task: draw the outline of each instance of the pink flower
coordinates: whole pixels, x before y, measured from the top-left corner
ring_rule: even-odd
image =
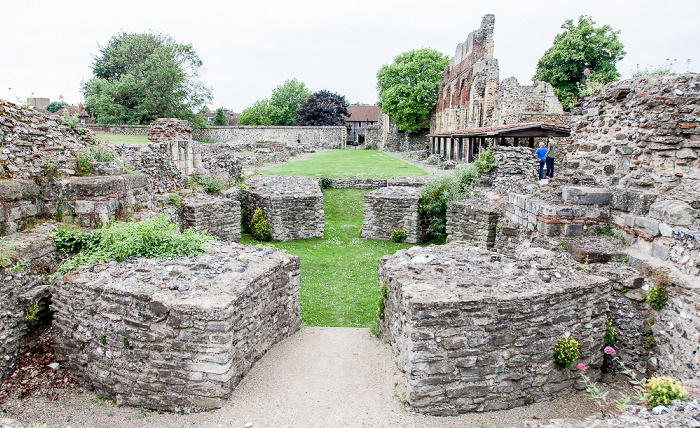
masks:
[[[589,251],[590,249],[589,245],[584,245],[584,247],[583,247],[585,251]]]
[[[637,385],[636,385],[632,388],[639,390],[643,389],[642,388],[641,386]]]
[[[586,370],[586,366],[582,363],[580,363],[577,365],[577,369],[581,370],[583,370],[581,371]]]
[[[589,76],[591,75],[591,71],[587,68],[585,68],[584,73],[584,75]]]
[[[616,353],[615,349],[609,346],[608,346],[604,348],[604,353],[608,355],[615,356],[616,354]]]

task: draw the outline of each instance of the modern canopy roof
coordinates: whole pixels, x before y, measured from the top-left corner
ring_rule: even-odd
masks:
[[[430,137],[442,137],[446,136],[453,137],[548,137],[566,137],[570,136],[570,129],[562,126],[540,122],[529,122],[525,123],[521,123],[495,126],[449,131],[427,135]]]

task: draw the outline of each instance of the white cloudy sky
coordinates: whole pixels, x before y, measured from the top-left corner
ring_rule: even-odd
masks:
[[[349,102],[376,103],[376,72],[383,64],[390,63],[397,54],[416,48],[431,47],[451,56],[457,44],[465,40],[470,31],[478,28],[483,14],[495,13],[495,55],[499,61],[502,79],[513,75],[523,84],[529,84],[538,60],[549,47],[564,21],[588,13],[599,25],[608,24],[619,31],[628,56],[617,65],[623,77],[629,77],[636,65],[661,65],[668,58],[677,60],[676,71],[687,71],[686,60],[691,58],[690,71],[700,72],[700,0],[694,0],[542,0],[538,1],[502,0],[385,1],[381,0],[299,0],[157,1],[3,0],[0,4],[0,98],[12,100],[32,96],[56,99],[62,94],[70,104],[81,101],[81,81],[91,78],[91,58],[119,32],[163,32],[184,43],[191,43],[204,63],[201,79],[213,89],[213,107],[223,106],[239,111],[260,99],[269,97],[271,90],[288,78],[297,77],[313,91],[326,89],[345,95]]]

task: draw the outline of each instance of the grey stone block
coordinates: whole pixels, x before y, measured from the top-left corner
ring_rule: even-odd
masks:
[[[636,217],[634,227],[639,230],[649,235],[654,236],[659,235],[659,222],[654,220],[643,217]]]
[[[652,245],[651,255],[664,261],[668,260],[670,253],[670,248],[658,242],[654,242]]]
[[[611,208],[617,210],[628,212],[640,215],[646,215],[649,211],[650,206],[657,199],[657,194],[634,189],[618,188],[613,188],[612,193]]]
[[[672,226],[688,226],[693,224],[698,214],[698,210],[691,207],[688,203],[677,200],[663,200],[655,203],[651,205],[649,213],[650,217],[660,220]]]
[[[570,203],[580,205],[587,205],[598,204],[609,205],[612,198],[612,194],[610,190],[603,188],[597,188],[582,186],[562,186],[562,200],[566,203]]]

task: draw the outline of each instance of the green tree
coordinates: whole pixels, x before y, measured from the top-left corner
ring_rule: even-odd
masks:
[[[203,64],[190,44],[181,44],[166,35],[148,33],[136,34],[123,33],[112,38],[106,47],[102,47],[92,66],[94,77],[83,84],[83,92],[86,100],[85,107],[88,112],[94,115],[98,124],[147,124],[159,117],[175,117],[190,120],[196,125],[201,125],[193,111],[199,110],[207,101],[211,100],[211,91],[198,80],[198,72]]]
[[[68,103],[61,101],[53,101],[48,104],[45,108],[48,112],[54,113],[59,110],[63,108],[68,106]]]
[[[533,81],[544,81],[552,84],[555,93],[565,109],[569,110],[576,102],[578,91],[577,82],[584,82],[584,72],[587,68],[592,74],[586,78],[592,81],[599,78],[604,84],[617,80],[620,76],[616,68],[616,63],[626,55],[623,45],[618,39],[619,31],[614,31],[608,24],[601,27],[595,27],[595,23],[590,16],[582,15],[578,19],[578,24],[574,25],[573,20],[568,20],[561,26],[565,31],[556,36],[552,47],[548,49],[538,62]]]
[[[276,87],[273,91],[269,101],[270,113],[270,118],[273,126],[292,126],[296,117],[296,112],[301,103],[309,97],[310,93],[304,83],[299,81],[295,77]]]
[[[213,125],[216,126],[227,126],[228,124],[228,120],[224,113],[223,108],[218,108],[216,111],[215,116],[213,120]]]
[[[269,103],[267,99],[257,101],[250,107],[243,110],[238,117],[237,125],[244,126],[268,126],[272,125],[272,120],[270,114],[271,113]]]
[[[395,57],[394,62],[389,65],[383,65],[377,74],[378,106],[396,122],[398,129],[402,131],[415,132],[426,126],[429,120],[431,111],[437,101],[439,86],[445,66],[448,64],[449,60],[447,56],[433,49],[424,48],[403,53]]]

